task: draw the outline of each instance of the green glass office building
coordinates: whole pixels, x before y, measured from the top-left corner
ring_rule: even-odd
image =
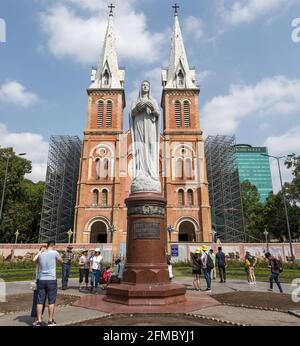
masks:
[[[253,147],[250,145],[240,144],[236,146],[236,153],[238,165],[240,181],[242,182],[247,180],[257,187],[262,202],[265,202],[270,192],[273,192],[272,181],[270,166],[269,157],[260,154],[268,154],[268,151],[266,147]]]

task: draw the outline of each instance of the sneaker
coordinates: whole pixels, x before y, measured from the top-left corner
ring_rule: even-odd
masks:
[[[48,326],[56,326],[57,325],[55,321],[53,319],[52,321],[48,321]]]
[[[36,321],[34,323],[33,321],[33,326],[36,327],[41,327],[42,326],[42,322]]]
[[[206,291],[207,292],[211,292],[211,289],[210,288],[206,288],[205,292]]]
[[[273,292],[273,289],[269,288],[268,291]]]

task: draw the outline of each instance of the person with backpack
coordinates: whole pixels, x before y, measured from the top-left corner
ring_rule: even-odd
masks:
[[[213,261],[208,252],[208,247],[205,245],[203,245],[202,248],[203,253],[201,257],[204,274],[207,285],[206,292],[211,292],[211,271],[214,267]]]
[[[269,291],[273,291],[273,284],[274,280],[276,284],[277,285],[280,292],[281,293],[283,293],[283,290],[279,280],[279,276],[280,274],[283,270],[282,263],[277,259],[270,254],[270,252],[266,252],[265,256],[269,262],[269,265],[271,269],[271,274],[269,278],[270,286]]]
[[[193,285],[195,290],[200,291],[201,289],[201,285],[200,278],[202,265],[201,256],[201,252],[200,248],[196,248],[195,253],[191,253],[192,267],[192,272],[194,276]]]

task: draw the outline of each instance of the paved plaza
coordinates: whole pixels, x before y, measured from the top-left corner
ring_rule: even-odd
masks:
[[[246,281],[240,280],[230,280],[225,284],[221,284],[214,280],[212,293],[199,292],[193,291],[191,283],[193,278],[175,278],[174,283],[184,284],[187,288],[187,293],[188,299],[197,302],[204,301],[209,299],[218,301],[213,306],[201,308],[186,314],[184,310],[180,316],[177,311],[176,317],[171,308],[169,318],[170,322],[175,318],[182,320],[182,325],[189,325],[194,322],[187,318],[199,318],[199,323],[195,325],[228,325],[232,324],[241,325],[266,326],[285,326],[289,325],[296,326],[300,326],[300,304],[293,303],[290,297],[293,289],[290,284],[282,284],[285,294],[273,293],[267,291],[268,287],[268,282],[258,282],[256,286],[249,286]],[[125,319],[126,315],[121,316],[124,311],[121,306],[118,312],[118,306],[109,312],[75,306],[74,303],[83,297],[102,300],[105,291],[100,291],[98,296],[94,296],[87,292],[79,292],[77,288],[77,280],[72,279],[70,283],[71,288],[65,291],[59,290],[59,296],[67,298],[73,297],[71,300],[66,299],[65,305],[60,305],[56,308],[55,319],[59,325],[109,325],[114,323],[114,315],[116,323],[127,325],[128,317],[125,324]],[[0,303],[0,326],[26,326],[31,325],[32,321],[29,308],[18,312],[18,306],[15,312],[4,313]],[[31,292],[27,281],[7,283],[7,293],[8,297],[16,297],[22,295],[30,297]],[[243,298],[257,296],[258,298],[263,295],[267,298],[266,301],[274,301],[275,305],[271,307],[267,304],[261,306],[252,303],[246,304],[242,304]],[[155,320],[149,313],[149,318],[141,314],[136,314],[132,320],[133,325],[140,325],[151,324],[151,318],[155,321],[160,321],[159,315]],[[165,325],[166,314],[161,314],[161,323],[157,325]],[[45,320],[47,320],[46,312],[45,314]],[[276,306],[278,300],[278,309]],[[238,297],[237,301],[234,296]],[[203,288],[205,288],[203,281]]]

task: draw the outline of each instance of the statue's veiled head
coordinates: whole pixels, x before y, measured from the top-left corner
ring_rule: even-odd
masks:
[[[141,83],[140,92],[140,97],[150,96],[150,91],[151,89],[150,82],[146,80],[145,80]]]

